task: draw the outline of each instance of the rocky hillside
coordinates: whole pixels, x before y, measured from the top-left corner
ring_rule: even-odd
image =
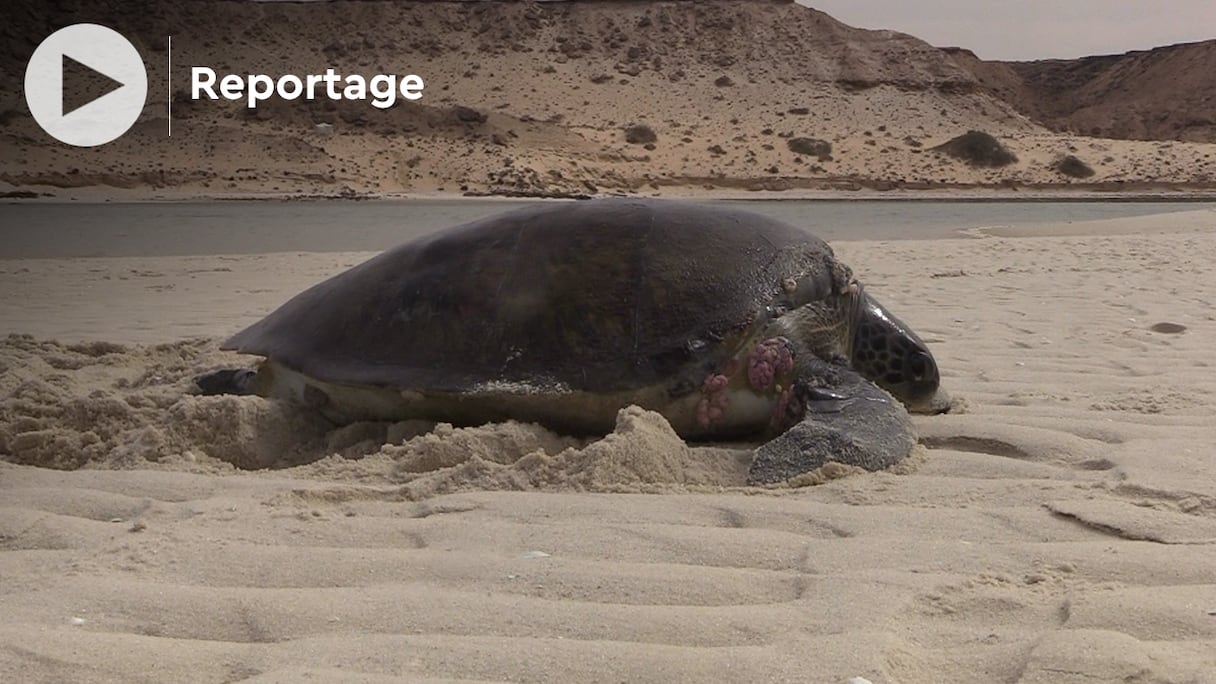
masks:
[[[962,58],[900,33],[855,29],[793,2],[742,0],[591,2],[436,2],[376,0],[357,2],[277,3],[195,1],[146,5],[112,0],[15,1],[6,6],[0,83],[20,83],[25,63],[40,37],[65,24],[91,20],[114,27],[134,41],[149,64],[149,103],[132,132],[96,150],[53,145],[29,117],[18,91],[0,92],[0,189],[108,187],[148,194],[309,193],[486,193],[532,195],[614,192],[720,192],[876,188],[1052,186],[1079,181],[1057,169],[1064,155],[1079,155],[1096,172],[1085,184],[1156,184],[1202,186],[1216,176],[1216,165],[1207,146],[1176,143],[1167,150],[1054,133],[1033,120],[1039,110],[1017,110],[987,74]],[[272,100],[251,111],[241,103],[191,99],[187,87],[191,65],[208,65],[220,73],[309,74],[333,67],[342,74],[419,74],[426,82],[423,99],[380,110],[366,103]],[[998,137],[1017,161],[998,167],[972,164],[941,152],[941,145],[973,129]],[[1007,65],[995,65],[1022,91],[1039,87]],[[173,34],[173,87],[165,84],[165,38]],[[169,139],[165,94],[173,91],[173,135]]]
[[[946,50],[957,65],[973,73],[982,86],[1033,119],[1054,130],[1099,137],[1141,140],[1173,140],[1216,143],[1216,39],[1117,55],[1096,56],[1073,60],[1045,60],[1025,62],[983,62],[968,51],[955,48]]]

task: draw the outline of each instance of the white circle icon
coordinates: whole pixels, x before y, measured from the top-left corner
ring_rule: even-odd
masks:
[[[60,141],[74,146],[91,147],[112,141],[127,131],[138,118],[143,109],[147,94],[147,76],[142,58],[133,45],[120,34],[105,26],[83,23],[65,27],[48,36],[35,50],[27,66],[25,76],[25,98],[35,121],[49,134]]]

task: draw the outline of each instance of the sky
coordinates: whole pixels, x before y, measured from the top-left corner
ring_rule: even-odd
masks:
[[[1182,42],[1216,39],[1216,0],[1017,0],[797,0],[852,26],[874,29],[891,29],[908,33],[939,47],[957,46],[969,49],[981,58],[992,60],[1030,60],[1120,53]]]

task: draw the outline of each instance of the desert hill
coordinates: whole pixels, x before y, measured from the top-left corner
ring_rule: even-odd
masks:
[[[314,3],[184,2],[138,6],[130,2],[13,2],[0,71],[4,83],[20,83],[25,62],[41,37],[66,24],[89,20],[114,27],[134,41],[149,65],[149,103],[132,132],[100,149],[78,149],[50,142],[29,116],[18,92],[0,93],[0,190],[103,187],[156,195],[259,193],[417,193],[576,194],[610,192],[674,193],[851,189],[1059,186],[1082,182],[1085,187],[1207,187],[1216,176],[1213,144],[1123,142],[1052,130],[1063,113],[1024,106],[1027,92],[1041,92],[1057,79],[1027,77],[1011,65],[976,64],[906,34],[851,28],[818,11],[794,3],[734,0],[631,2],[324,2]],[[419,74],[426,82],[423,99],[380,110],[367,103],[271,100],[250,111],[241,102],[192,100],[188,88],[191,65],[208,65],[220,73],[309,74],[333,67],[343,74]],[[1017,160],[1003,167],[976,165],[933,149],[972,129],[992,134]],[[1059,171],[1058,161],[1075,155],[1095,172],[1081,181]],[[166,36],[173,34],[172,89],[166,85]],[[171,91],[173,104],[172,138],[163,94]],[[1015,90],[1003,90],[987,71],[1000,72]]]
[[[1024,62],[984,62],[968,51],[956,48],[945,49],[957,65],[971,72],[982,86],[1029,117],[1053,130],[1100,137],[1145,140],[1174,140],[1216,143],[1216,39],[1114,55],[1095,56],[1074,60],[1043,60]]]

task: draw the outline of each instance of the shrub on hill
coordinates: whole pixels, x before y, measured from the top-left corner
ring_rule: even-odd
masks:
[[[635,124],[625,128],[625,136],[626,142],[633,144],[642,144],[653,143],[657,141],[657,135],[652,128],[644,124]]]
[[[973,130],[952,139],[933,149],[964,161],[973,166],[1001,167],[1016,162],[1018,158],[993,136],[985,132]]]
[[[787,147],[792,151],[796,153],[815,157],[822,161],[826,161],[831,159],[831,155],[832,147],[830,142],[814,138],[802,137],[791,138],[787,142]]]
[[[1064,175],[1074,178],[1087,178],[1095,175],[1095,171],[1086,163],[1074,155],[1067,155],[1057,160],[1054,165],[1055,170]]]

